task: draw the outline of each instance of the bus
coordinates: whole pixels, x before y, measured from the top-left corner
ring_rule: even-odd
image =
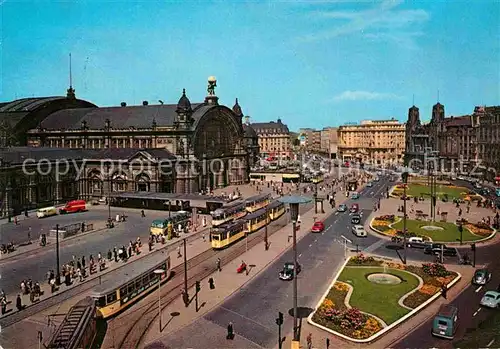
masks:
[[[93,289],[91,296],[96,305],[98,317],[104,319],[110,318],[126,308],[130,306],[155,289],[162,283],[166,281],[170,275],[170,257],[166,251],[159,251],[158,252],[150,254],[122,267],[118,270],[112,272],[112,276]],[[161,273],[155,273],[161,270]]]
[[[185,211],[180,211],[172,214],[170,218],[162,219],[156,219],[151,223],[150,232],[151,235],[167,235],[169,223],[170,225],[171,223],[173,231],[174,230],[178,229],[179,223],[183,229],[190,224],[190,214]]]
[[[249,198],[245,200],[246,211],[251,213],[256,211],[266,206],[270,203],[271,198],[271,194],[261,194]]]
[[[245,216],[247,212],[245,203],[241,202],[232,205],[215,210],[212,214],[212,226],[215,227],[231,221],[239,219]]]

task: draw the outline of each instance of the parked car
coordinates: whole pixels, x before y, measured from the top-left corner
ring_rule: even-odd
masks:
[[[284,280],[292,280],[294,275],[294,263],[292,262],[286,262],[282,270],[279,274],[279,279]],[[301,268],[300,264],[297,263],[297,275],[301,272]]]
[[[372,182],[368,182],[366,186],[368,187],[372,187],[373,185],[373,183]]]
[[[359,214],[354,214],[351,218],[351,223],[354,224],[360,224],[361,222],[361,218]]]
[[[367,237],[367,233],[362,225],[354,225],[352,228],[352,232],[355,236],[360,237]]]
[[[347,209],[347,205],[343,204],[342,204],[338,206],[337,211],[340,212],[346,212],[348,208]]]
[[[424,252],[425,254],[429,254],[440,255],[442,251],[444,256],[456,256],[457,254],[456,248],[448,247],[446,245],[439,243],[427,243],[425,247],[424,248]]]
[[[311,232],[315,233],[319,233],[323,231],[325,227],[323,222],[319,221],[318,221],[314,223],[312,229],[311,227]]]
[[[496,308],[500,307],[500,292],[494,291],[487,291],[482,298],[480,302],[480,305],[491,308]]]
[[[484,269],[480,269],[476,270],[472,279],[472,284],[477,285],[484,285],[488,283],[491,279],[492,275],[488,270],[483,268]]]

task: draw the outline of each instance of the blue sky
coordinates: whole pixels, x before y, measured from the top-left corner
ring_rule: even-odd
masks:
[[[78,97],[102,106],[117,105],[124,100],[130,105],[146,100],[152,103],[160,99],[168,103],[176,103],[184,87],[192,102],[202,101],[206,93],[207,76],[214,75],[218,78],[217,94],[221,103],[232,106],[237,96],[244,111],[254,121],[282,120],[295,130],[301,127],[318,128],[367,119],[385,119],[393,117],[405,121],[414,97],[423,119],[428,119],[439,90],[439,101],[445,105],[447,116],[471,113],[476,105],[498,105],[500,101],[500,2],[495,0],[445,1],[388,1],[270,2],[150,1],[134,2],[96,1],[74,2],[1,0],[1,102],[23,97],[65,94],[68,84],[68,53],[72,53],[74,86]]]

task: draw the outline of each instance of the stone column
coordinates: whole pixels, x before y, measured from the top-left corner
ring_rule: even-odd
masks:
[[[36,198],[35,197],[35,192],[34,194],[35,186],[35,180],[34,176],[29,176],[28,196],[28,200],[30,204],[34,202]]]
[[[62,190],[61,185],[63,184],[59,181],[55,181],[55,196],[54,200],[56,204],[62,201]]]

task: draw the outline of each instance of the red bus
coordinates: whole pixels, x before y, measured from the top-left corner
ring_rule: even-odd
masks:
[[[70,201],[62,208],[59,211],[60,214],[74,213],[79,212],[83,212],[87,210],[86,208],[86,204],[85,200],[74,200]]]

